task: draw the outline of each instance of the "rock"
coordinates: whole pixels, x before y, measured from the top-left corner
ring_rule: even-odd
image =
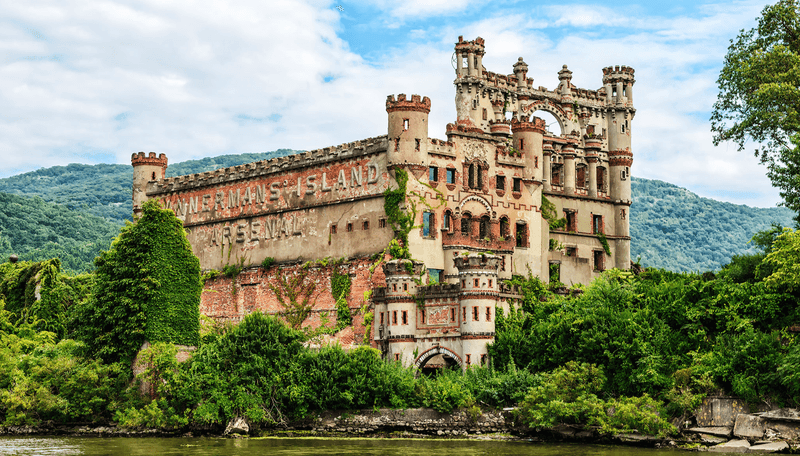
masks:
[[[728,442],[717,445],[709,448],[708,451],[710,452],[733,453],[745,453],[749,451],[750,445],[748,441],[744,440],[733,440]]]
[[[236,416],[230,420],[230,421],[227,425],[223,435],[236,434],[249,434],[249,426],[245,419],[239,416]]]
[[[699,436],[702,443],[707,444],[717,444],[726,442],[728,439],[723,437],[713,436],[714,435],[704,434],[700,433]]]
[[[800,412],[796,409],[783,408],[766,412],[759,415],[763,418],[770,419],[775,419],[787,421],[800,421]]]
[[[777,442],[772,442],[764,444],[751,446],[749,451],[752,452],[770,453],[784,451],[789,449],[789,445],[784,441],[779,441]]]
[[[716,427],[698,427],[686,429],[686,432],[689,432],[701,434],[705,434],[722,437],[730,437],[733,431],[733,427],[723,426]]]
[[[734,436],[747,438],[760,439],[764,437],[765,425],[764,420],[758,416],[745,414],[739,414],[736,419],[733,431]]]

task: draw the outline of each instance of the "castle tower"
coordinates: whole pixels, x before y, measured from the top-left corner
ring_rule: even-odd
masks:
[[[482,122],[482,109],[480,97],[480,89],[483,84],[482,58],[485,53],[484,38],[478,37],[472,41],[464,41],[463,36],[459,36],[459,41],[455,44],[456,78],[454,82],[456,86],[456,98],[457,124],[469,127],[477,128]]]
[[[545,121],[537,117],[532,117],[530,121],[512,119],[511,125],[513,146],[522,153],[526,164],[524,177],[528,180],[533,180],[541,183],[543,176],[543,156],[542,141],[545,128]]]
[[[141,205],[148,199],[145,192],[147,183],[163,179],[168,165],[168,160],[165,154],[161,153],[157,157],[155,152],[151,152],[146,156],[144,152],[133,153],[131,159],[131,163],[134,169],[133,174],[133,189],[132,193],[133,209],[134,215],[137,216],[141,211]]]
[[[431,102],[428,97],[421,98],[420,95],[412,95],[408,101],[405,94],[398,94],[397,99],[392,95],[388,96],[386,102],[386,109],[388,116],[388,134],[389,146],[388,157],[389,165],[399,165],[414,168],[427,169],[428,165],[427,151],[428,135],[428,116],[430,112]]]
[[[416,300],[417,290],[417,284],[414,279],[420,276],[423,267],[423,263],[410,260],[399,259],[389,261],[383,265],[387,285],[386,300],[386,309],[388,318],[386,339],[388,340],[388,350],[387,355],[389,360],[400,360],[404,366],[412,365],[415,361],[414,357],[417,308]]]
[[[603,81],[606,91],[606,104],[609,108],[610,117],[608,121],[608,144],[610,197],[614,204],[615,231],[614,235],[621,238],[616,241],[615,252],[615,265],[620,268],[628,268],[630,264],[630,250],[629,209],[632,202],[631,191],[630,169],[633,161],[633,154],[631,148],[631,128],[632,120],[635,114],[635,109],[632,104],[632,87],[635,82],[633,68],[616,66],[603,69]]]
[[[470,254],[465,256],[457,256],[454,260],[458,273],[461,286],[461,330],[462,348],[460,354],[465,368],[471,365],[478,365],[488,360],[487,343],[494,341],[495,331],[496,305],[499,295],[499,286],[497,282],[497,271],[502,260],[500,256],[488,254]]]

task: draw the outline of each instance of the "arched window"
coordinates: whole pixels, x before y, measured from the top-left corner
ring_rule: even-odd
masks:
[[[449,231],[451,230],[451,222],[452,214],[449,210],[445,210],[443,214],[443,226],[442,226],[444,230]]]
[[[583,164],[577,166],[576,171],[576,188],[586,188],[588,185],[587,167]]]
[[[461,219],[461,234],[465,236],[469,236],[470,234],[470,229],[471,215],[468,213],[464,213]]]
[[[479,233],[479,239],[486,239],[490,237],[490,220],[489,216],[485,215],[481,217],[479,228],[480,228]]]
[[[597,167],[596,169],[597,191],[605,193],[606,191],[606,169],[603,167]]]
[[[500,236],[504,238],[505,239],[509,239],[509,219],[506,217],[502,217],[500,220]]]
[[[476,188],[476,165],[473,163],[469,165],[468,170],[468,187],[471,188]]]

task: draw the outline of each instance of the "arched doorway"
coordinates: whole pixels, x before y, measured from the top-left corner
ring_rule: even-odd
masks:
[[[415,365],[423,375],[435,375],[445,369],[463,369],[462,360],[456,353],[446,347],[438,346],[434,346],[419,355],[415,361]]]

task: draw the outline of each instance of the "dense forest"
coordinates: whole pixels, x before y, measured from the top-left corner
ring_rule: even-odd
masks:
[[[13,252],[26,259],[42,260],[57,256],[63,258],[63,267],[70,271],[92,270],[92,260],[100,248],[107,248],[110,237],[96,233],[118,230],[131,215],[131,195],[132,167],[128,165],[91,165],[72,164],[37,170],[0,180],[0,192],[41,199],[15,198],[16,209],[0,219],[0,254],[4,257]],[[785,208],[755,208],[702,198],[687,190],[662,181],[633,178],[632,189],[634,202],[631,208],[631,257],[635,262],[639,257],[641,265],[662,268],[676,272],[718,270],[735,255],[750,254],[756,252],[748,242],[753,234],[776,223],[783,226],[793,226],[792,212]],[[226,155],[172,164],[168,167],[167,177],[202,172],[297,153],[287,148],[272,152],[252,154]],[[31,228],[42,215],[42,202],[62,205],[49,207],[49,212],[61,212],[63,216],[49,218],[45,224],[59,240],[58,245],[46,244],[46,236],[32,236],[14,226],[27,226],[33,233],[42,232],[43,228]],[[79,218],[86,213],[94,217],[85,217],[84,225],[59,225],[64,221]],[[84,233],[74,227],[86,225],[91,219],[92,229]],[[86,238],[98,245],[86,246]]]
[[[748,242],[756,232],[768,229],[773,224],[789,227],[794,227],[793,212],[785,207],[756,208],[703,198],[685,189],[662,181],[638,178],[633,178],[632,183],[633,204],[631,208],[631,257],[634,262],[641,257],[641,265],[662,268],[677,272],[717,270],[729,262],[734,255],[753,254],[757,249]]]

